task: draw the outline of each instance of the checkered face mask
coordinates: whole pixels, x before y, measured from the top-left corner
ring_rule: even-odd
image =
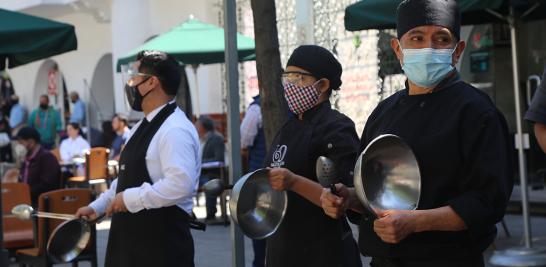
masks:
[[[318,100],[320,94],[315,86],[317,83],[307,86],[299,86],[292,83],[283,83],[284,90],[284,94],[288,104],[290,110],[297,115],[301,114],[315,106]]]

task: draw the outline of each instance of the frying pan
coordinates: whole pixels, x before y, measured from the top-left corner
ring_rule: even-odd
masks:
[[[69,214],[64,214],[44,212],[35,212],[31,206],[24,204],[16,205],[12,210],[12,214],[19,219],[27,220],[33,217],[39,217],[66,220],[66,221],[58,225],[50,235],[46,248],[49,255],[55,262],[60,263],[70,262],[78,256],[86,247],[90,239],[92,226],[104,218],[106,214],[103,214],[92,220],[88,220],[84,218],[77,218],[73,215]]]
[[[370,212],[377,216],[376,210],[412,210],[417,208],[421,192],[421,177],[417,160],[412,150],[400,137],[390,134],[379,136],[370,142],[370,143],[361,154],[357,160],[354,172],[354,182],[355,190],[360,201]]]
[[[275,191],[270,185],[268,175],[269,169],[259,169],[241,177],[233,187],[229,203],[230,215],[235,223],[239,226],[244,234],[253,239],[263,239],[268,237],[275,233],[282,221],[286,212],[288,199],[285,191]]]

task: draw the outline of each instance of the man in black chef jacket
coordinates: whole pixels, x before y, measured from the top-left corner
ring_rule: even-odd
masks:
[[[416,210],[390,210],[378,211],[378,219],[366,211],[356,198],[354,190],[338,185],[342,197],[337,197],[324,189],[321,199],[324,212],[333,217],[339,217],[347,208],[363,213],[360,225],[359,245],[362,254],[372,257],[371,266],[484,266],[482,253],[496,237],[495,224],[502,219],[512,188],[512,171],[508,131],[505,120],[489,99],[487,95],[461,80],[455,66],[465,47],[465,42],[460,40],[460,13],[455,0],[405,0],[399,5],[397,13],[397,39],[391,40],[391,45],[397,56],[408,79],[405,89],[396,93],[378,105],[368,119],[361,140],[361,151],[375,138],[382,134],[394,134],[400,136],[413,150],[418,160],[422,180],[420,201]]]
[[[79,209],[76,215],[93,217],[99,214],[105,213],[112,216],[105,261],[105,266],[110,267],[160,266],[167,267],[174,266],[193,267],[194,247],[188,224],[200,171],[199,140],[194,126],[176,105],[174,99],[181,80],[181,69],[177,61],[171,56],[159,51],[142,51],[137,56],[137,61],[127,72],[126,94],[132,109],[144,112],[145,117],[132,128],[120,157],[118,178],[112,182],[111,188],[88,206]]]

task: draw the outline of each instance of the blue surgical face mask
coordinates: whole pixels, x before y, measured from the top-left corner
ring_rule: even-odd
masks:
[[[454,68],[452,65],[452,56],[457,46],[452,49],[436,49],[432,48],[412,49],[402,49],[403,55],[402,68],[408,79],[418,86],[426,88],[432,88],[442,81]]]

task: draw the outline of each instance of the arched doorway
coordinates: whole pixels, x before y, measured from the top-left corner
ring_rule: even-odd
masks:
[[[96,66],[92,78],[90,87],[85,94],[89,107],[89,123],[93,128],[100,129],[103,122],[108,121],[112,118],[115,112],[115,101],[112,68],[113,65],[112,54],[109,53],[102,56]]]
[[[56,61],[47,58],[41,65],[38,70],[35,82],[34,90],[31,109],[38,106],[39,98],[42,95],[46,94],[49,96],[50,104],[56,108],[61,114],[68,114],[70,108],[69,103],[66,85],[63,74]],[[65,116],[61,116],[64,124],[65,120]]]

